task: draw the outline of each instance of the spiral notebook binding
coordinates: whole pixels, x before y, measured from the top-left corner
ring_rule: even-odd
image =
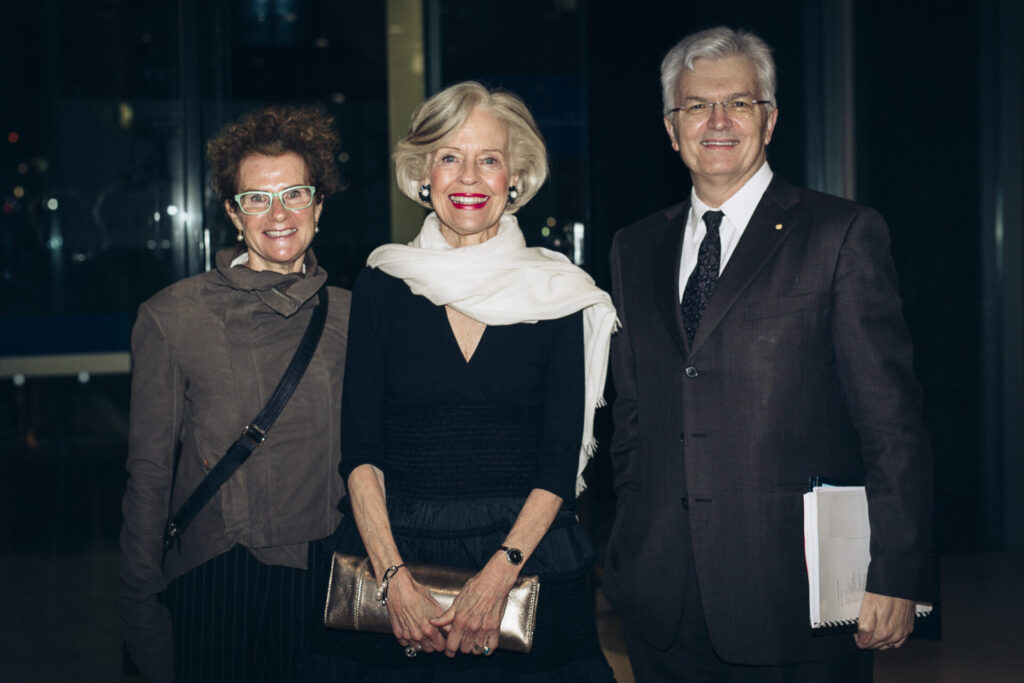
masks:
[[[812,629],[826,631],[833,630],[850,630],[858,625],[859,618],[852,618],[852,619],[816,622],[812,624]],[[931,617],[933,613],[933,606],[928,604],[918,603],[915,608],[915,618],[920,619]]]

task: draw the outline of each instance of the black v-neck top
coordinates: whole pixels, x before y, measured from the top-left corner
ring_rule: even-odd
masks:
[[[444,308],[412,293],[404,281],[365,267],[355,283],[350,320],[342,415],[342,441],[341,474],[346,478],[359,465],[370,463],[383,470],[388,494],[434,499],[526,495],[534,488],[549,490],[572,507],[584,416],[584,373],[582,312],[556,320],[487,327],[472,357],[466,362],[452,331]]]

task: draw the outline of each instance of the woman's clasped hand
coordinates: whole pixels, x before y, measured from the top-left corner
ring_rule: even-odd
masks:
[[[451,658],[458,652],[488,656],[497,647],[501,622],[509,593],[518,575],[508,570],[511,566],[499,555],[495,555],[479,573],[470,579],[453,602],[452,606],[439,617],[432,619],[431,623],[443,629],[446,634],[446,654]]]

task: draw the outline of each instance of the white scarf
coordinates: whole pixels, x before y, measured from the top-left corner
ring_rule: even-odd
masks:
[[[604,404],[602,396],[605,383],[611,333],[619,326],[610,295],[595,286],[593,279],[561,253],[542,248],[528,248],[515,216],[502,214],[497,235],[479,244],[454,249],[443,237],[436,213],[431,213],[426,219],[420,233],[409,245],[389,244],[375,249],[368,258],[367,265],[403,280],[414,294],[422,295],[437,306],[448,306],[486,325],[504,325],[556,319],[584,310],[585,414],[582,444],[577,472],[576,496],[586,489],[582,474],[596,447],[593,429],[595,409]]]

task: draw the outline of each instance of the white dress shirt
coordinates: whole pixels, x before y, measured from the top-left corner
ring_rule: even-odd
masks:
[[[707,231],[702,218],[706,211],[721,210],[724,214],[720,227],[721,250],[719,275],[723,272],[750,219],[774,175],[766,160],[758,171],[731,197],[719,207],[710,207],[697,196],[695,189],[691,190],[691,206],[684,232],[679,279],[679,299],[681,302],[688,278],[697,264],[699,246]]]

